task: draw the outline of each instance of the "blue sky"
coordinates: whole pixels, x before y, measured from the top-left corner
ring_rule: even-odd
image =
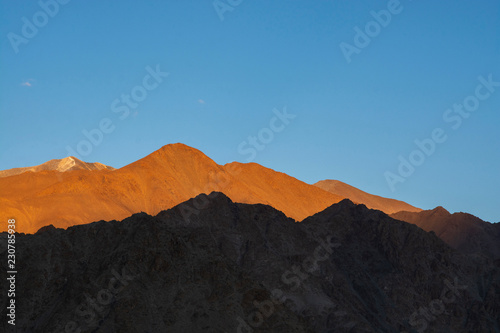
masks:
[[[81,154],[82,160],[122,167],[169,143],[181,142],[199,149],[219,163],[253,161],[311,183],[324,179],[338,179],[371,193],[403,200],[427,210],[440,205],[451,211],[466,211],[492,222],[500,221],[500,135],[500,88],[493,83],[478,88],[482,80],[500,82],[500,1],[385,1],[227,0],[179,1],[62,1],[22,1],[0,0],[0,169],[40,164],[50,159],[68,156],[68,147]],[[413,172],[399,172],[400,157],[415,164]],[[430,143],[434,129],[441,129],[441,142]],[[453,104],[465,104],[474,111],[453,111]],[[428,143],[427,153],[417,147],[415,140]],[[286,111],[291,116],[283,121],[276,117]],[[165,72],[156,81],[149,72]],[[82,131],[95,135],[92,144]],[[137,99],[125,103],[126,94]]]

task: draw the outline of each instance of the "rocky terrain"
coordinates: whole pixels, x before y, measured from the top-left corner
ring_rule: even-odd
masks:
[[[298,223],[270,206],[234,203],[222,193],[215,192],[208,195],[201,195],[155,216],[140,212],[122,221],[99,222],[71,227],[65,230],[47,226],[32,235],[17,235],[18,289],[16,293],[18,318],[16,332],[403,332],[500,332],[500,277],[499,262],[482,256],[465,255],[447,245],[432,232],[427,232],[414,225],[393,219],[381,212],[344,200]],[[6,316],[6,304],[2,297],[2,318]],[[1,279],[6,280],[6,267],[2,267]],[[8,329],[4,319],[0,331]]]

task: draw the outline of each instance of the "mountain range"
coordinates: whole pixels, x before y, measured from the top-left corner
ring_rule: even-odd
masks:
[[[307,184],[295,178],[254,163],[231,163],[219,165],[197,149],[179,143],[168,145],[135,162],[118,169],[99,163],[85,163],[74,157],[50,161],[38,166],[0,171],[0,213],[3,220],[15,217],[17,232],[34,233],[46,225],[53,225],[59,229],[100,220],[120,220],[140,211],[154,216],[161,211],[173,207],[194,197],[201,193],[222,192],[235,202],[250,204],[263,204],[271,206],[297,221],[301,221],[346,198],[370,208],[379,210],[397,219],[417,225],[426,231],[433,231],[448,244],[467,253],[480,253],[495,257],[500,257],[500,230],[497,224],[491,224],[471,215],[462,213],[450,214],[440,207],[428,212],[404,202],[370,194],[337,180],[324,180],[313,185]],[[197,207],[185,207],[184,214],[187,219],[198,213]],[[2,225],[0,230],[5,230],[6,226]]]
[[[500,332],[500,224],[493,224],[466,213],[450,213],[441,207],[426,211],[404,202],[370,194],[337,180],[325,180],[312,185],[255,163],[230,163],[220,166],[200,151],[182,144],[168,145],[137,161],[118,169],[98,163],[87,163],[73,157],[50,161],[39,166],[5,170],[0,178],[0,213],[3,220],[14,218],[16,222],[15,246],[16,264],[15,289],[16,331],[23,332],[406,332]],[[1,264],[0,280],[13,282],[5,259]],[[0,232],[0,254],[5,255],[10,234]],[[8,317],[8,299],[2,296],[0,316]],[[0,324],[0,331],[8,331],[11,327],[4,319]]]

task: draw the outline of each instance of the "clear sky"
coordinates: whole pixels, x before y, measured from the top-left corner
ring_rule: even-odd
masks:
[[[71,1],[63,0],[22,1],[0,0],[0,169],[41,164],[50,159],[67,157],[71,148],[84,160],[122,167],[169,143],[181,142],[199,149],[218,163],[253,161],[311,183],[324,179],[337,179],[374,194],[396,198],[427,210],[440,205],[453,212],[465,211],[492,222],[500,221],[500,64],[500,1],[444,0],[361,1],[259,0]],[[415,140],[422,142],[423,148],[418,147]]]

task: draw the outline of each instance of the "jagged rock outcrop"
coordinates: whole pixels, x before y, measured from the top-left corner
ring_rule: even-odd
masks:
[[[268,205],[235,204],[221,192],[201,195],[153,217],[144,213],[136,214],[122,221],[99,222],[62,229],[47,227],[33,235],[17,235],[18,261],[17,332],[74,332],[78,328],[85,332],[416,332],[493,332],[500,330],[500,275],[498,264],[486,258],[463,255],[446,244],[433,233],[428,233],[413,225],[392,219],[385,214],[345,200],[298,223]],[[3,300],[1,315],[5,318],[6,305]],[[2,267],[1,279],[5,280],[6,267]],[[6,322],[2,321],[0,331],[7,328]]]

